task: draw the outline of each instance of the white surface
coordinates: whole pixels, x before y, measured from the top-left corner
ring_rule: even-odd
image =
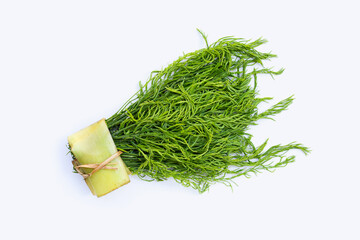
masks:
[[[0,38],[1,170],[0,239],[237,239],[360,239],[358,228],[360,224],[359,191],[360,178],[359,137],[359,61],[360,51],[358,1],[187,1],[69,1],[0,1]],[[285,112],[277,117],[276,122],[264,121],[252,130],[257,144],[270,137],[270,144],[287,143],[295,140],[313,148],[309,158],[299,154],[296,162],[273,173],[265,173],[249,179],[239,178],[233,192],[222,185],[216,185],[207,193],[200,195],[171,181],[147,183],[133,176],[130,184],[100,199],[93,197],[79,175],[73,174],[69,156],[66,147],[67,136],[103,117],[109,117],[138,89],[138,81],[146,81],[151,71],[165,66],[182,54],[205,46],[195,28],[202,29],[209,37],[210,43],[226,35],[254,39],[262,36],[270,41],[261,50],[271,50],[279,56],[271,65],[286,68],[285,73],[274,81],[266,78],[259,83],[262,96],[274,96],[276,101],[295,93],[296,102]]]

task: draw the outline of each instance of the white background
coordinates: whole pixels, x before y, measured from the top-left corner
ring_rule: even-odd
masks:
[[[30,1],[2,0],[0,4],[0,146],[1,150],[0,181],[0,239],[249,239],[360,239],[360,209],[359,104],[360,22],[358,1],[318,1],[314,0],[292,1],[130,1]],[[289,110],[276,117],[276,121],[263,121],[251,130],[257,145],[270,137],[270,144],[287,143],[295,140],[311,147],[312,152],[307,158],[298,152],[296,162],[273,173],[264,173],[249,179],[239,178],[233,191],[222,185],[216,185],[208,192],[201,195],[172,181],[147,183],[132,175],[131,183],[102,198],[93,197],[79,175],[72,173],[71,159],[66,150],[67,136],[102,118],[111,116],[138,88],[138,81],[145,82],[151,71],[164,67],[185,52],[190,52],[205,46],[196,28],[203,30],[211,43],[221,37],[231,35],[248,39],[265,38],[270,41],[258,50],[271,51],[279,56],[269,64],[278,68],[283,67],[287,70],[275,80],[264,78],[259,84],[261,96],[275,96],[274,102],[295,93],[296,100]]]

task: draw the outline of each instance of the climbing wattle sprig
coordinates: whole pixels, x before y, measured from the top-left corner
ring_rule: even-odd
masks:
[[[219,182],[231,186],[233,179],[240,176],[247,176],[251,173],[282,167],[293,161],[295,157],[286,155],[289,150],[297,149],[307,154],[309,149],[298,143],[272,146],[266,149],[266,142],[256,148],[252,142],[252,135],[248,133],[249,126],[256,125],[259,119],[270,119],[275,115],[285,110],[294,101],[292,96],[281,101],[263,112],[258,113],[258,105],[270,99],[266,97],[258,98],[257,83],[257,78],[259,74],[267,75],[271,78],[282,73],[282,69],[275,71],[263,66],[263,62],[277,56],[270,53],[261,53],[255,48],[265,43],[264,38],[252,41],[231,37],[225,37],[208,46],[207,37],[202,33],[208,47],[186,54],[162,70],[152,72],[148,81],[144,85],[140,85],[140,90],[116,113],[106,120],[108,126],[117,148],[124,152],[121,156],[130,170],[144,180],[162,180],[173,178],[182,185],[196,189],[200,192],[204,192],[213,184]]]

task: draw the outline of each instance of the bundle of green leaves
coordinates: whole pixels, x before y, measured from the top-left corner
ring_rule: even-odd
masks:
[[[257,112],[259,104],[272,98],[265,97],[258,98],[257,79],[258,74],[264,74],[270,77],[281,74],[284,70],[274,71],[263,66],[263,62],[277,56],[273,54],[260,52],[255,49],[266,42],[263,38],[253,41],[230,37],[224,37],[209,46],[206,37],[201,31],[207,46],[203,49],[184,55],[162,70],[152,72],[146,84],[140,86],[140,90],[116,113],[106,120],[108,126],[117,148],[124,152],[121,157],[130,170],[144,180],[162,180],[173,178],[182,185],[196,189],[200,192],[204,192],[213,184],[219,182],[231,186],[234,178],[263,170],[269,170],[285,166],[296,159],[294,155],[287,156],[288,150],[297,149],[307,154],[310,150],[302,145],[294,142],[286,145],[277,145],[266,148],[266,142],[259,146],[254,146],[251,135],[248,131],[250,126],[255,125],[259,119],[269,119],[273,116],[285,110],[294,101],[292,96],[281,101],[261,113]]]

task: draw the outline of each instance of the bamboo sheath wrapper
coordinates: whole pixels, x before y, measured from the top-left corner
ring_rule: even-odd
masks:
[[[85,128],[68,137],[68,141],[72,152],[77,161],[82,165],[89,164],[100,164],[113,155],[118,151],[111,136],[105,121],[105,118]],[[99,197],[104,195],[112,191],[129,182],[128,172],[126,167],[120,156],[117,156],[109,165],[113,169],[101,169],[85,179],[88,186],[93,194]],[[93,170],[84,168],[83,171],[89,173]]]

